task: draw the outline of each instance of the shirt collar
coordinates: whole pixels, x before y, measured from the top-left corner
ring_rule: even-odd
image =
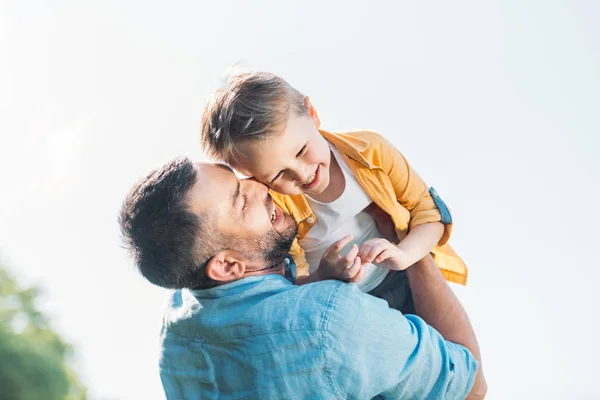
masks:
[[[319,130],[322,136],[344,155],[358,162],[362,165],[370,169],[374,168],[373,164],[369,162],[362,153],[366,151],[369,148],[370,142],[354,135],[343,133],[333,133],[323,130]]]
[[[255,290],[260,284],[270,289],[274,288],[283,288],[286,286],[293,285],[284,277],[277,274],[266,274],[264,275],[246,277],[233,282],[207,289],[191,290],[189,291],[198,299],[212,299],[225,297],[235,295],[245,291]]]

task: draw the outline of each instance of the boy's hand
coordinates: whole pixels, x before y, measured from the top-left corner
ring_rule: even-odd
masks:
[[[375,238],[362,243],[358,252],[358,256],[365,263],[374,263],[383,267],[395,270],[403,270],[409,267],[407,255],[401,250],[387,240],[382,238]]]
[[[350,235],[348,235],[331,245],[324,253],[316,272],[321,280],[330,279],[335,279],[350,282],[359,282],[362,278],[364,269],[361,263],[361,259],[357,255],[359,250],[357,245],[353,243],[352,247],[346,256],[342,257],[340,255],[341,250],[354,238]]]

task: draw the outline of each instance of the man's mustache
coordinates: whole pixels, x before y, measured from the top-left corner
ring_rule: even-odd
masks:
[[[267,194],[264,200],[264,203],[265,207],[270,214],[270,208],[273,201],[272,202],[272,197],[268,191]]]

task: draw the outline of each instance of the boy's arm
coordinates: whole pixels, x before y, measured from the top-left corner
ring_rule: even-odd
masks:
[[[435,244],[444,245],[450,237],[452,226],[452,219],[446,206],[436,193],[430,189],[397,149],[383,137],[378,135],[378,144],[382,157],[382,164],[392,184],[398,202],[410,212],[409,232],[414,230],[418,226],[435,222],[441,222],[444,228],[439,239]],[[428,253],[433,247],[432,245],[422,256]],[[426,228],[436,232],[438,228]],[[413,261],[419,261],[419,256]]]
[[[431,222],[415,226],[415,227],[410,230],[408,234],[397,247],[403,253],[403,262],[401,268],[406,268],[412,265],[430,253],[434,246],[440,242],[445,229],[444,225],[439,222]]]
[[[433,222],[415,226],[399,245],[393,221],[389,215],[373,202],[364,211],[368,213],[374,220],[379,231],[386,240],[396,245],[401,254],[396,259],[396,263],[399,270],[405,269],[417,262],[430,253],[432,248],[439,242],[444,232],[444,224],[437,222]],[[359,256],[364,258],[363,252],[359,251]]]

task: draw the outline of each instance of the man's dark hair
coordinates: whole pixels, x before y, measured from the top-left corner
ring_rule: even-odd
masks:
[[[210,259],[218,250],[218,239],[214,229],[201,229],[201,225],[206,225],[212,219],[210,215],[197,215],[190,210],[186,203],[186,196],[197,180],[197,172],[192,162],[187,157],[178,157],[156,169],[138,182],[130,191],[122,207],[119,218],[119,222],[125,245],[129,250],[140,273],[152,283],[165,288],[187,288],[198,289],[214,286],[214,282],[205,275],[206,265]]]

